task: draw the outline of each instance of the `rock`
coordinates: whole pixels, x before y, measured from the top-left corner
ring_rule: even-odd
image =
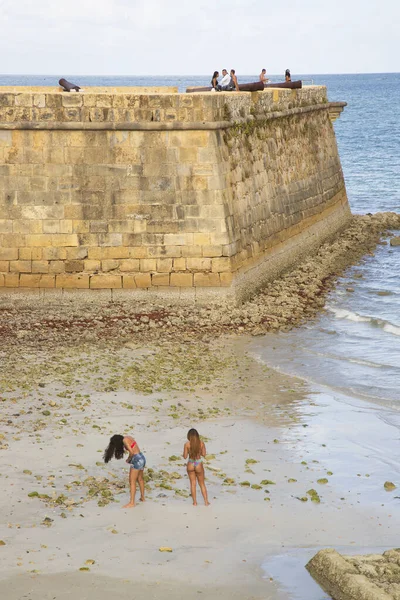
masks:
[[[390,246],[400,246],[400,236],[398,236],[390,239]]]
[[[353,287],[347,287],[346,290],[347,292],[351,292],[351,293],[355,291]]]
[[[387,491],[393,491],[397,486],[393,483],[389,481],[386,481],[384,484],[384,489]]]

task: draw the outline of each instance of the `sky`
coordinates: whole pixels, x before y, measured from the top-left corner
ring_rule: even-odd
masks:
[[[140,75],[193,75],[211,73],[215,70],[235,68],[238,73],[258,73],[263,67],[271,74],[283,73],[286,68],[301,74],[334,73],[400,72],[400,0],[394,0],[128,0],[0,0],[0,74]]]

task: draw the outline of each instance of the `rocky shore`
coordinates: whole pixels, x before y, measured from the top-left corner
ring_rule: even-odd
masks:
[[[207,339],[228,333],[260,335],[270,331],[287,331],[316,315],[324,306],[326,295],[336,279],[348,267],[358,262],[364,255],[373,253],[377,243],[390,230],[400,229],[400,215],[396,213],[379,213],[372,215],[355,215],[340,235],[322,245],[316,254],[307,258],[296,267],[268,285],[249,301],[240,306],[198,306],[191,304],[178,307],[173,304],[132,300],[101,303],[101,297],[66,294],[60,297],[41,299],[36,296],[3,293],[0,297],[0,331],[3,347],[12,346],[34,347],[39,345],[92,343],[121,344],[121,342],[167,339],[182,336],[187,339],[195,337]]]

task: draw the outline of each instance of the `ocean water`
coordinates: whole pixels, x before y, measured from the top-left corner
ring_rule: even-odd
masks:
[[[349,269],[329,296],[325,311],[314,321],[290,333],[267,336],[255,344],[255,352],[260,359],[281,370],[342,391],[346,391],[368,400],[400,409],[400,248],[383,245],[377,248],[375,255],[366,257],[359,266]],[[327,86],[329,99],[346,101],[348,106],[334,125],[351,209],[355,213],[390,211],[400,212],[400,74],[317,75],[292,73],[292,78]],[[91,85],[175,85],[183,92],[188,85],[208,85],[210,75],[197,76],[103,77],[65,75],[83,87]],[[56,85],[60,76],[0,76],[0,85]],[[239,76],[240,81],[252,81],[258,79],[256,75]],[[281,81],[282,76],[271,76],[271,81]]]

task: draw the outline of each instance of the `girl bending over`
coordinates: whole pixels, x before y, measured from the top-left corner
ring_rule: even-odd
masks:
[[[187,466],[187,471],[190,481],[191,494],[194,506],[197,506],[196,493],[196,480],[198,483],[206,506],[209,505],[206,486],[205,487],[204,470],[202,457],[206,456],[206,451],[205,444],[200,439],[198,432],[194,429],[190,429],[187,435],[188,441],[185,443],[183,451],[183,458],[188,459]]]
[[[144,490],[144,484],[143,471],[146,464],[146,460],[137,443],[131,436],[113,435],[110,439],[109,445],[106,449],[103,456],[105,463],[108,463],[113,457],[117,459],[122,459],[125,452],[129,452],[126,461],[130,466],[129,480],[130,486],[130,501],[122,508],[130,508],[135,506],[136,482],[138,481],[141,495],[139,499],[143,502],[145,501]]]

